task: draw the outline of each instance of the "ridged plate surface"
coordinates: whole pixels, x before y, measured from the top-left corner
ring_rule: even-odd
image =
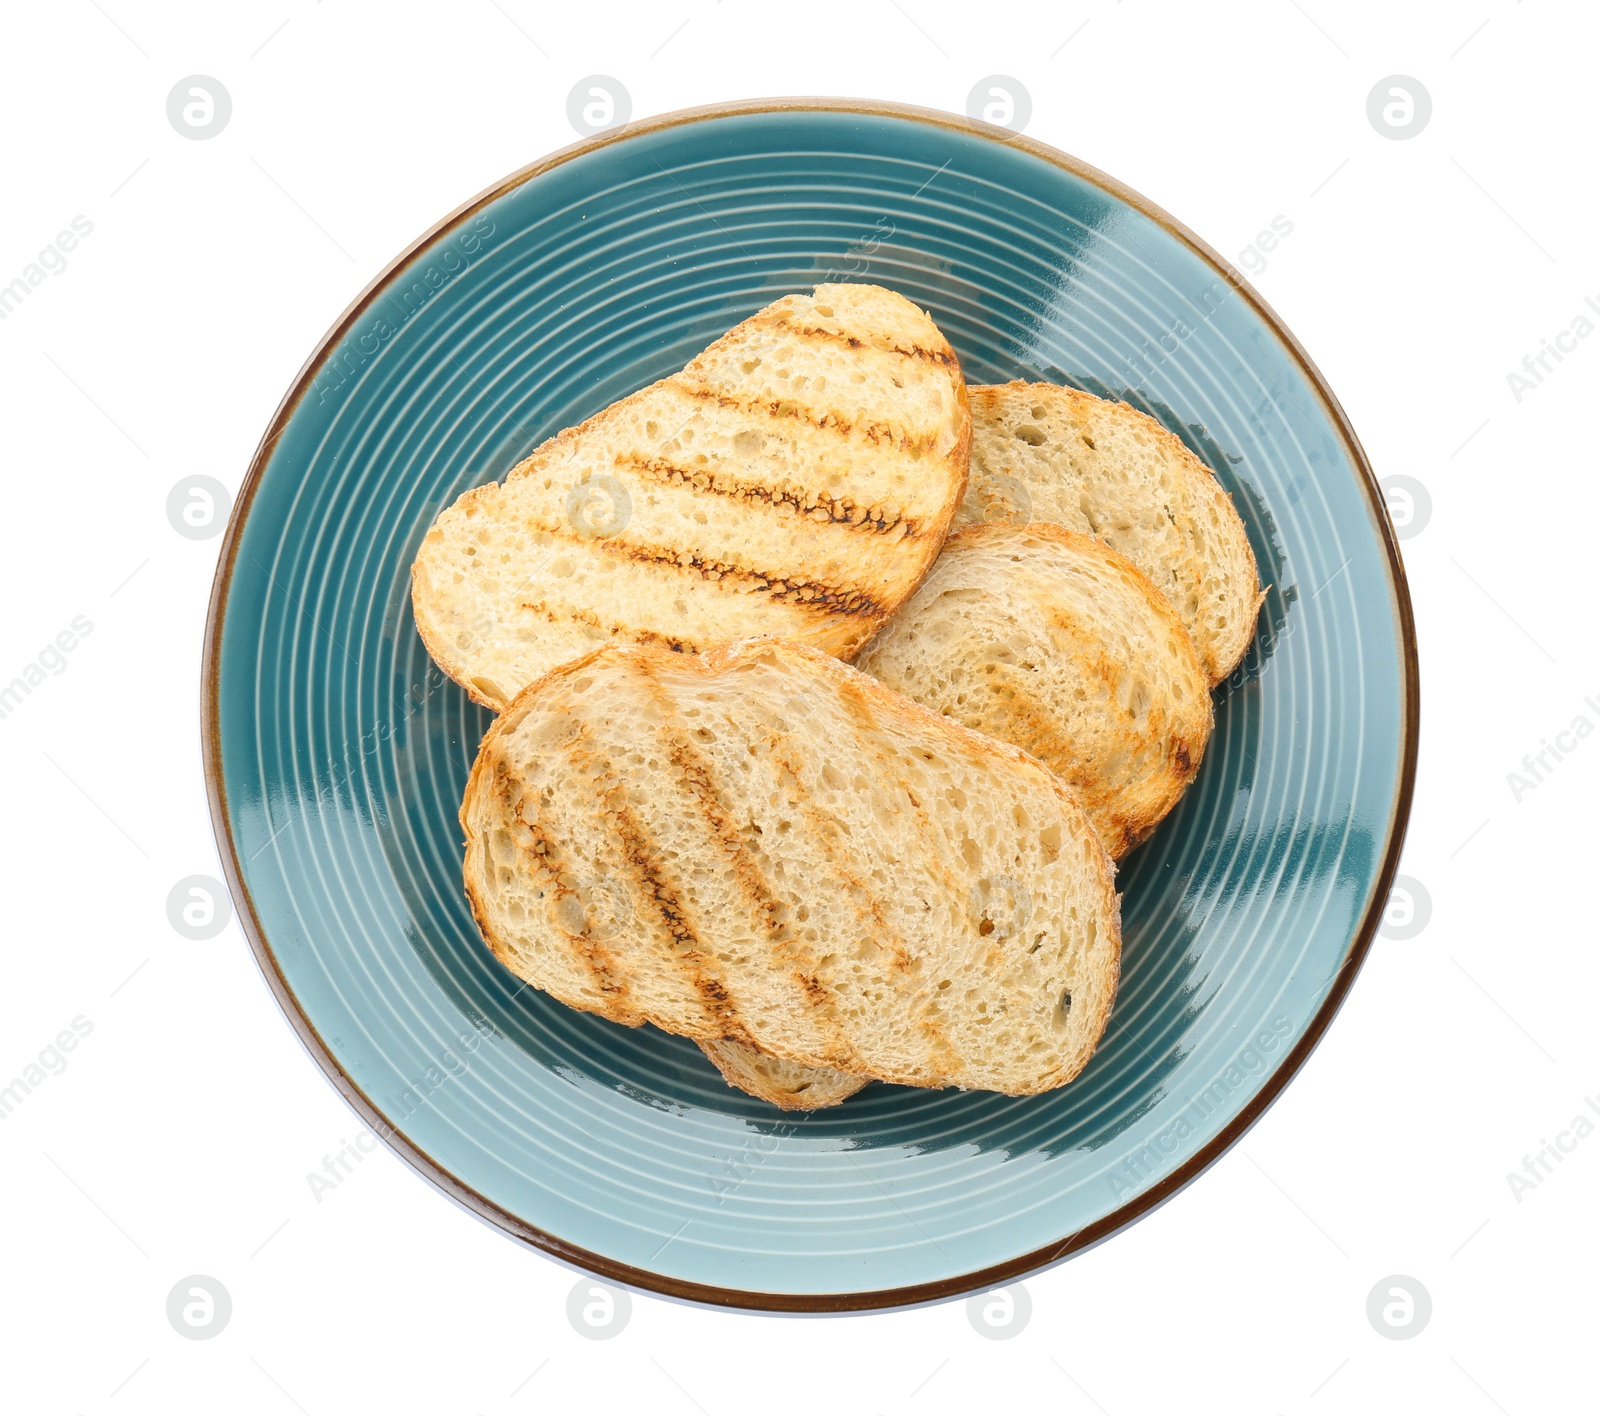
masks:
[[[1375,924],[1409,799],[1416,682],[1404,588],[1370,474],[1317,376],[1261,306],[1165,217],[1059,154],[932,114],[841,107],[713,110],[656,121],[520,174],[431,233],[354,306],[283,405],[239,499],[213,604],[208,664],[208,765],[219,832],[242,914],[273,988],[326,1071],[396,1148],[457,1198],[522,1237],[608,1275],[694,1298],[776,1307],[869,1307],[955,1293],[1051,1261],[1137,1217],[1221,1151],[1282,1085],[1332,1016]],[[776,295],[841,277],[887,284],[926,307],[957,349],[970,382],[1048,379],[1127,399],[1160,418],[1215,468],[1246,522],[1269,593],[1247,662],[1217,694],[1217,729],[1196,784],[1171,818],[1124,866],[1124,980],[1105,1042],[1078,1082],[1032,1100],[873,1085],[838,1110],[793,1118],[730,1090],[689,1042],[575,1013],[509,976],[481,945],[462,894],[457,803],[488,716],[431,666],[410,620],[407,569],[431,518],[466,487],[501,476],[539,441],[665,373]]]

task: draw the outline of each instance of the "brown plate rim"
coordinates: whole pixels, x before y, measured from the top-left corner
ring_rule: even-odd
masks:
[[[1345,412],[1320,372],[1283,321],[1236,270],[1193,232],[1137,192],[1091,166],[1032,138],[944,112],[886,101],[804,97],[738,101],[683,109],[635,122],[562,149],[502,179],[437,223],[385,267],[342,314],[298,372],[257,447],[232,510],[211,591],[203,649],[202,746],[209,807],[223,868],[244,932],[269,988],[304,1046],[336,1089],[398,1156],[476,1217],[568,1265],[635,1288],[687,1302],[728,1308],[804,1315],[908,1308],[1002,1285],[1054,1265],[1108,1238],[1169,1200],[1229,1150],[1274,1102],[1323,1037],[1371,948],[1398,866],[1413,798],[1419,741],[1419,664],[1409,589],[1397,541],[1375,474]],[[672,127],[726,117],[787,112],[826,112],[891,117],[945,128],[1019,148],[1114,196],[1160,225],[1216,270],[1272,329],[1315,391],[1360,475],[1372,517],[1385,547],[1402,648],[1405,704],[1403,760],[1376,890],[1323,1002],[1304,1034],[1231,1123],[1178,1169],[1112,1213],[1052,1245],[964,1274],[892,1289],[831,1294],[764,1292],[690,1282],[611,1260],[536,1228],[478,1193],[398,1132],[344,1070],[287,985],[247,889],[228,817],[220,745],[218,686],[223,622],[242,530],[272,449],[328,354],[402,267],[430,243],[486,205],[544,172],[602,147]]]

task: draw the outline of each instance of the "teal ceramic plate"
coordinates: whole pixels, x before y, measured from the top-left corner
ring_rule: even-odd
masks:
[[[206,754],[215,824],[240,914],[269,983],[317,1062],[374,1129],[445,1192],[510,1234],[606,1277],[694,1300],[795,1311],[900,1306],[999,1283],[1097,1242],[1174,1193],[1242,1134],[1305,1059],[1351,984],[1384,905],[1409,805],[1418,722],[1415,656],[1403,574],[1372,474],[1335,400],[1288,332],[1220,259],[1169,218],[1111,180],[1034,142],[931,112],[844,102],[768,102],[672,114],[573,148],[511,177],[424,236],[360,297],[310,360],[269,427],[238,500],[216,582],[207,639]],[[1020,377],[1072,383],[1152,411],[1210,464],[1236,499],[1269,591],[1248,659],[1217,695],[1217,728],[1198,780],[1173,816],[1124,866],[1124,979],[1106,1038],[1071,1086],[1030,1100],[872,1085],[841,1108],[797,1119],[730,1090],[690,1042],[571,1011],[505,973],[480,943],[462,894],[457,803],[488,716],[432,668],[410,620],[407,568],[431,518],[466,487],[500,477],[536,443],[667,372],[779,293],[842,277],[887,284],[931,311],[975,383]]]

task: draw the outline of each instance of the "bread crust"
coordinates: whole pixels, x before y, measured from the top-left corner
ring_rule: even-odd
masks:
[[[713,1041],[701,1040],[699,1047],[722,1074],[728,1085],[789,1111],[812,1111],[840,1104],[868,1084],[869,1078],[829,1068],[811,1067],[766,1054],[748,1044],[726,1039]]]

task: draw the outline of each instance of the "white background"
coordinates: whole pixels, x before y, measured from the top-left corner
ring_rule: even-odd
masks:
[[[6,532],[0,575],[0,683],[82,614],[93,630],[0,725],[10,957],[0,1000],[0,1082],[18,1074],[80,1014],[93,1032],[0,1123],[5,1232],[0,1405],[17,1412],[531,1412],[557,1407],[664,1412],[962,1412],[1028,1403],[1069,1414],[1592,1410],[1600,1134],[1518,1200],[1505,1177],[1600,1094],[1593,876],[1599,734],[1516,801],[1506,775],[1600,696],[1594,612],[1596,338],[1517,401],[1506,376],[1600,295],[1594,82],[1600,27],[1593,6],[1505,0],[1423,5],[1277,0],[1226,5],[1078,0],[1046,5],[675,0],[635,8],[479,0],[432,8],[273,0],[228,6],[70,0],[7,10],[1,104],[7,137],[0,285],[18,276],[77,214],[94,230],[0,325]],[[1403,869],[1431,894],[1431,921],[1414,939],[1381,938],[1332,1032],[1271,1113],[1209,1174],[1125,1234],[1028,1283],[1032,1321],[1006,1342],[980,1336],[961,1302],[893,1315],[801,1320],[704,1311],[636,1294],[630,1324],[609,1342],[586,1340],[565,1317],[576,1275],[469,1218],[383,1150],[317,1202],[306,1179],[358,1126],[278,1015],[236,926],[196,943],[169,926],[165,898],[182,876],[219,873],[205,807],[198,736],[200,643],[218,540],[184,540],[165,518],[169,488],[200,473],[236,490],[271,410],[325,330],[380,267],[445,212],[510,171],[569,142],[567,92],[596,72],[620,79],[638,117],[713,100],[798,93],[886,98],[959,111],[979,77],[1013,75],[1032,93],[1031,133],[1129,182],[1233,259],[1278,215],[1294,226],[1253,279],[1330,378],[1379,472],[1424,483],[1433,516],[1406,544],[1424,676],[1422,757]],[[173,1283],[198,1272],[232,1293],[232,1321],[213,1341],[186,1341],[164,1314]],[[196,72],[227,86],[234,115],[215,139],[186,141],[165,116],[169,89]],[[1434,102],[1425,132],[1394,142],[1368,124],[1367,93],[1393,73],[1420,79]],[[1386,1340],[1365,1316],[1368,1291],[1398,1273],[1432,1294],[1432,1322],[1411,1341]]]

